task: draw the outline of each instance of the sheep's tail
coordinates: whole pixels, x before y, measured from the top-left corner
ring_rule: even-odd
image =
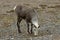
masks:
[[[16,5],[13,9],[6,11],[8,13],[14,12],[16,8]]]

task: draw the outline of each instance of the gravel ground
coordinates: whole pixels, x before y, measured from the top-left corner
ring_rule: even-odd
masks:
[[[60,40],[60,0],[0,0],[0,40]],[[15,13],[6,13],[6,11],[12,9],[15,5],[19,4],[23,4],[21,3],[28,4],[32,4],[29,6],[35,7],[39,7],[39,9],[37,9],[37,10],[39,14],[39,23],[41,27],[39,29],[39,35],[38,36],[34,36],[30,34],[27,33],[26,21],[25,23],[24,19],[21,23],[21,29],[22,33],[19,34],[17,31],[16,20],[17,17]]]

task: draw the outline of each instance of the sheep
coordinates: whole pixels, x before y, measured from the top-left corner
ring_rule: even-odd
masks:
[[[30,34],[34,33],[33,32],[33,26],[37,29],[41,26],[38,24],[38,12],[36,11],[37,10],[32,7],[27,6],[23,5],[18,5],[16,6],[11,10],[7,11],[8,13],[15,12],[17,16],[17,24],[18,32],[21,33],[20,26],[19,25],[23,19],[26,21],[27,25],[27,32]],[[29,23],[31,23],[31,30],[29,30]],[[36,32],[33,34],[38,35]],[[38,32],[39,31],[37,31],[37,32]]]

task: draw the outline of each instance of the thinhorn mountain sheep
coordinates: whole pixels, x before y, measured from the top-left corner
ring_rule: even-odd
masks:
[[[22,20],[25,20],[27,25],[27,32],[30,34],[32,34],[33,32],[33,28],[37,29],[41,26],[38,24],[38,12],[37,12],[35,8],[34,10],[34,8],[22,5],[18,5],[16,6],[11,10],[6,11],[9,13],[14,12],[15,12],[17,16],[17,24],[18,32],[21,33],[20,26],[19,26]],[[34,33],[34,36],[35,35],[39,35],[36,33],[38,33],[38,29],[37,31],[36,29],[37,32]],[[29,24],[31,24],[31,29],[29,29]]]

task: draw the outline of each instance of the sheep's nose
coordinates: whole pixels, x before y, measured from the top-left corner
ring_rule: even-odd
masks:
[[[33,31],[34,35],[38,35],[38,28],[33,28]]]

